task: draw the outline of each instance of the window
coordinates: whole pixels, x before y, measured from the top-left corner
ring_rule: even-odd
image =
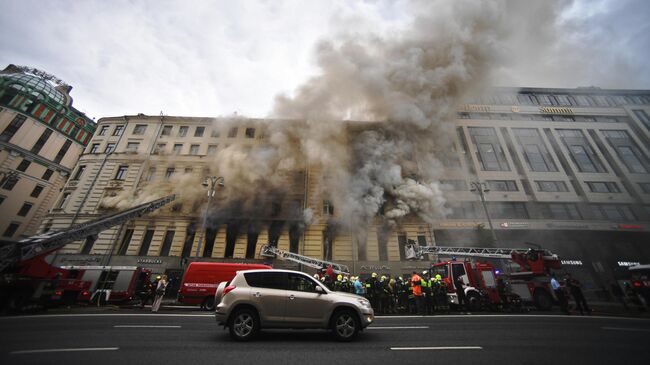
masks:
[[[4,237],[13,237],[19,226],[19,224],[17,223],[11,222],[3,234]]]
[[[540,204],[540,208],[542,215],[544,219],[571,220],[579,220],[582,218],[575,204],[567,203],[551,203],[547,204]]]
[[[165,179],[168,180],[171,178],[175,171],[175,168],[171,167],[169,169],[168,167],[165,173]]]
[[[39,185],[37,185],[33,190],[30,195],[31,197],[38,198],[43,190],[44,188],[43,186]]]
[[[181,126],[179,129],[178,137],[185,137],[187,134],[189,127],[187,126]]]
[[[643,164],[637,155],[635,150],[630,146],[617,146],[617,152],[619,156],[623,161],[624,163],[632,173],[646,173],[647,171]]]
[[[254,138],[255,136],[255,128],[246,128],[245,133],[246,138]]]
[[[153,229],[148,229],[145,234],[141,245],[139,251],[139,256],[146,256],[148,253],[150,246],[155,230]]]
[[[591,192],[600,193],[619,193],[621,192],[618,186],[615,182],[586,182]]]
[[[98,135],[101,136],[105,136],[109,128],[109,126],[102,126],[99,131]]]
[[[539,192],[568,192],[568,188],[565,182],[563,181],[535,181],[536,184]]]
[[[114,130],[112,135],[115,136],[121,136],[123,132],[124,128],[124,125],[116,125],[115,129]]]
[[[187,174],[191,174],[193,172],[193,168],[191,167],[187,167],[184,169],[184,173]]]
[[[18,176],[10,175],[5,181],[2,187],[2,188],[6,190],[11,191],[20,179]]]
[[[595,204],[592,206],[594,215],[597,219],[601,220],[622,221],[633,221],[637,219],[629,207],[624,205],[610,204]]]
[[[150,167],[147,176],[146,181],[153,181],[155,177],[156,171],[157,170],[153,167]]]
[[[46,170],[42,176],[42,179],[48,181],[51,177],[54,171],[50,169],[46,169]]]
[[[466,191],[469,189],[465,180],[441,180],[440,182],[443,186],[442,185],[443,189],[455,191]]]
[[[23,124],[26,119],[26,117],[18,113],[10,123],[5,129],[0,136],[0,141],[9,141],[20,128]]]
[[[45,129],[45,130],[34,145],[31,150],[32,153],[38,154],[47,141],[51,135],[53,131],[49,129]]]
[[[515,128],[513,131],[522,150],[526,161],[529,167],[533,171],[540,172],[557,171],[557,168],[538,130],[531,128]]]
[[[93,154],[97,154],[99,150],[99,144],[97,143],[93,143],[91,146],[89,153]]]
[[[220,137],[220,132],[219,130],[215,128],[216,129],[212,129],[211,133],[211,137],[213,138],[217,138]]]
[[[284,290],[286,289],[286,272],[271,272],[259,272],[245,273],[244,276],[246,281],[249,286],[253,287]]]
[[[218,145],[209,145],[207,151],[207,155],[214,155],[216,154]]]
[[[200,145],[196,144],[192,144],[190,147],[190,155],[198,155],[199,151],[199,149]]]
[[[68,193],[64,193],[62,197],[57,206],[57,209],[63,209],[65,208],[70,197],[71,193],[67,192]]]
[[[20,209],[17,214],[19,216],[25,217],[31,209],[33,205],[34,204],[28,203],[24,203],[22,207]]]
[[[477,159],[481,165],[481,169],[485,171],[509,171],[510,169],[505,156],[495,132],[494,128],[488,128],[470,127],[469,131],[471,138],[477,149]]]
[[[145,133],[147,126],[148,125],[142,124],[138,124],[134,127],[133,134],[134,135],[142,135]]]
[[[111,154],[115,149],[115,143],[108,143],[106,146],[104,153],[109,154]]]
[[[650,183],[639,183],[639,185],[642,191],[646,194],[650,194]]]
[[[115,176],[115,180],[125,180],[126,174],[127,174],[128,166],[124,165],[120,165],[122,166],[119,166],[117,172]]]
[[[166,143],[158,143],[156,146],[156,147],[153,152],[153,154],[163,154],[165,153]]]
[[[238,128],[237,127],[233,127],[229,130],[228,134],[228,138],[234,138],[236,137],[238,132]]]
[[[124,235],[121,243],[118,249],[117,255],[126,255],[128,248],[130,242],[134,231],[133,229],[127,229]]]
[[[127,151],[132,152],[137,152],[137,151],[139,148],[139,142],[128,142],[126,148]]]
[[[311,279],[303,275],[294,273],[288,273],[288,285],[287,290],[305,292],[315,292],[317,284]]]
[[[323,200],[323,211],[322,209],[323,215],[333,215],[334,208],[330,201],[326,200]]]
[[[490,189],[496,191],[518,191],[518,188],[515,181],[513,180],[487,180],[487,184]]]
[[[634,140],[630,136],[627,131],[623,130],[600,130],[605,136],[610,146],[616,150],[618,156],[626,166],[631,173],[646,173],[650,168],[650,164],[647,158],[638,147]]]
[[[487,205],[489,213],[492,218],[501,219],[528,219],[529,216],[526,208],[524,203],[515,202],[501,203],[488,202]]]
[[[175,231],[173,230],[167,230],[164,237],[162,246],[160,254],[160,256],[169,256],[170,251],[175,233]]]
[[[67,152],[72,143],[70,140],[66,140],[64,144],[59,151],[55,157],[53,161],[56,163],[59,163],[63,158]]]
[[[167,136],[171,135],[172,127],[173,126],[163,126],[163,128],[161,132],[161,136]]]
[[[173,153],[178,155],[179,154],[181,153],[183,144],[174,144],[173,147]]]
[[[16,170],[23,172],[25,172],[30,165],[31,163],[32,162],[25,159],[24,158],[18,166],[17,166]]]
[[[80,178],[83,174],[86,168],[86,165],[80,165],[77,169],[77,170],[72,179],[73,180],[79,180]]]
[[[196,127],[194,135],[196,137],[203,137],[205,129],[205,127]]]
[[[641,121],[647,130],[650,131],[650,116],[643,110],[633,110],[633,112],[637,118]]]

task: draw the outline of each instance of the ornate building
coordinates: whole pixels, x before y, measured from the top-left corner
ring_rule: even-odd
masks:
[[[85,146],[94,133],[94,122],[72,106],[72,99],[69,94],[71,87],[59,82],[53,82],[56,78],[41,71],[10,65],[0,72],[0,208],[2,212],[0,222],[0,234],[5,239],[17,239],[37,233],[38,227],[54,203]]]

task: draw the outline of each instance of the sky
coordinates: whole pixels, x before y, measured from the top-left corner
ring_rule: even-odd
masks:
[[[0,0],[0,67],[13,64],[35,67],[55,75],[73,86],[74,106],[92,118],[142,113],[184,116],[226,116],[235,114],[253,117],[265,117],[272,110],[277,94],[292,95],[299,86],[319,72],[313,51],[320,40],[336,38],[341,34],[373,34],[381,38],[397,37],[409,25],[408,0],[381,1],[312,0],[221,1],[117,0],[106,1],[34,0]],[[642,0],[579,0],[557,2],[559,9],[551,25],[544,24],[537,30],[525,25],[514,30],[508,58],[496,67],[494,86],[563,87],[594,86],[605,88],[650,89],[650,2]]]

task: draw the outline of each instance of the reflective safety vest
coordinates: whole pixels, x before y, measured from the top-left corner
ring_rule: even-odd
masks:
[[[423,295],[422,290],[421,279],[417,274],[413,276],[411,280],[411,284],[413,288],[413,294],[418,297]]]

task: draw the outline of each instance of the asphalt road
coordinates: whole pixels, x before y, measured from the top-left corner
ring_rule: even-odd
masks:
[[[0,364],[173,364],[192,365],[209,363],[226,364],[424,364],[650,364],[650,320],[625,318],[524,315],[467,315],[423,317],[380,317],[352,343],[337,343],[324,331],[265,331],[252,343],[237,343],[230,340],[227,331],[217,327],[212,317],[203,312],[169,313],[158,314],[131,312],[127,313],[99,314],[45,315],[0,318]]]

